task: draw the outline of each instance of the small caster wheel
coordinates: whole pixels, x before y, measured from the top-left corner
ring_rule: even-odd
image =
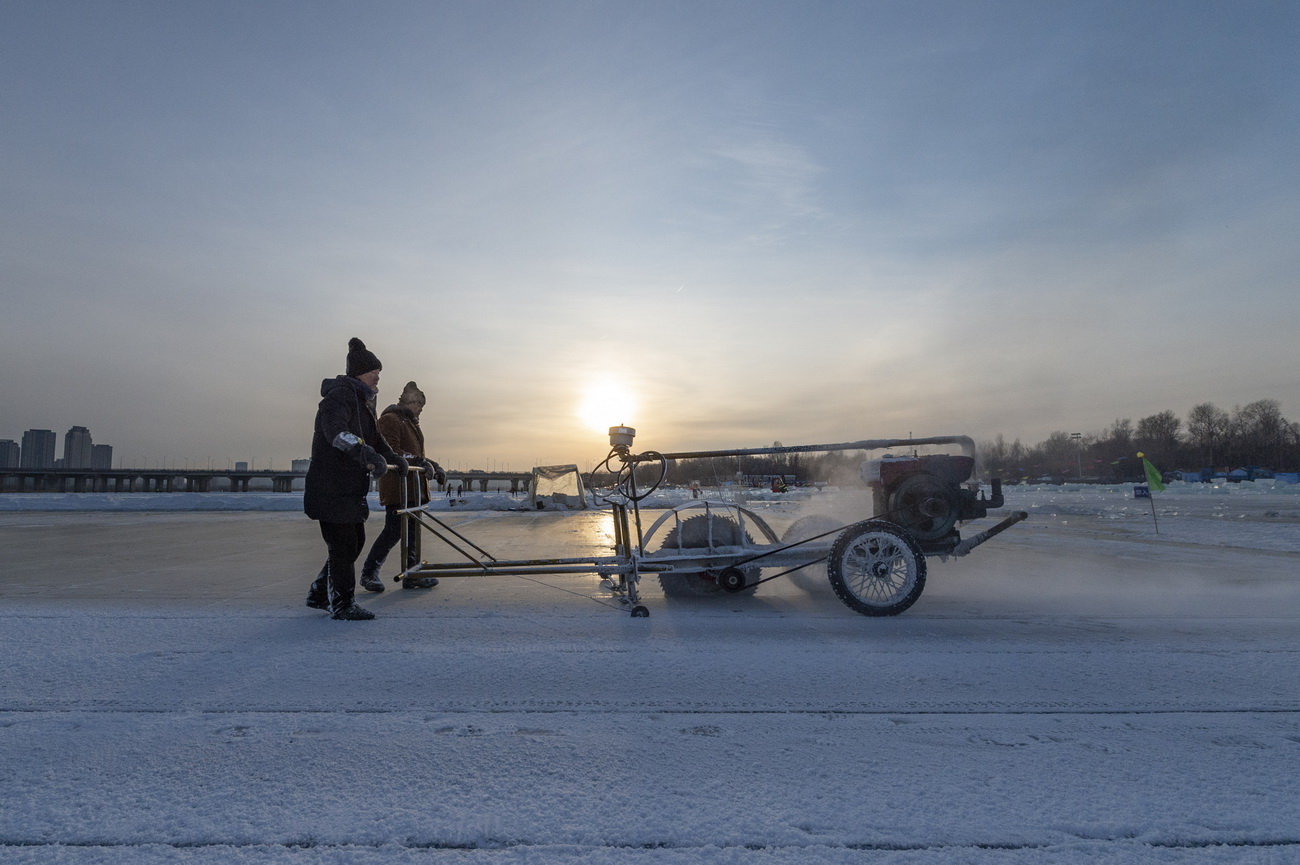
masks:
[[[716,578],[717,584],[725,591],[729,593],[737,593],[743,591],[747,585],[747,579],[745,573],[737,567],[729,567],[719,572]]]
[[[637,605],[632,608],[631,613],[631,617],[636,618],[648,618],[650,614],[648,608],[642,605]]]

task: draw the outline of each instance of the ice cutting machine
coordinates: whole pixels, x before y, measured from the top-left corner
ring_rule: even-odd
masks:
[[[613,490],[602,497],[612,510],[615,540],[610,557],[499,560],[423,508],[403,509],[402,559],[405,563],[409,531],[425,529],[462,556],[464,562],[420,563],[393,578],[418,575],[463,576],[595,573],[613,598],[639,618],[650,615],[639,594],[640,574],[655,573],[666,595],[707,595],[719,593],[752,593],[762,583],[824,563],[832,590],[847,606],[867,616],[897,615],[914,604],[925,586],[927,556],[960,557],[1028,516],[1017,511],[988,529],[962,540],[957,524],[984,517],[1004,504],[1000,481],[992,480],[990,497],[981,496],[970,482],[976,448],[968,436],[865,440],[841,443],[673,453],[631,452],[636,430],[622,425],[609,429],[611,450],[599,466],[615,476]],[[872,492],[873,515],[848,525],[826,514],[799,519],[780,539],[757,513],[739,503],[700,500],[670,508],[643,530],[640,504],[663,483],[670,460],[858,450],[868,452],[898,449],[912,452],[906,456],[884,456],[863,462],[860,474]],[[917,447],[957,445],[962,454],[918,454]],[[762,568],[780,569],[775,575],[761,577]],[[638,480],[638,469],[648,466],[649,472]],[[751,529],[767,542],[754,542]]]

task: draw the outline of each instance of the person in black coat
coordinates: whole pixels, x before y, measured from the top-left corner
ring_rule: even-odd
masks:
[[[345,374],[323,381],[312,442],[311,461],[305,480],[304,509],[307,516],[318,521],[329,554],[325,565],[311,585],[305,605],[328,611],[335,620],[373,620],[374,614],[355,604],[355,563],[365,546],[364,523],[370,514],[366,500],[372,478],[382,477],[390,463],[405,474],[407,467],[404,460],[396,454],[378,431],[374,406],[382,364],[359,338],[350,339]]]

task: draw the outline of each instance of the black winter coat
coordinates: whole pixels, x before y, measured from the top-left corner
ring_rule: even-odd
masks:
[[[362,382],[348,375],[323,380],[312,442],[311,461],[305,480],[304,511],[311,519],[333,523],[359,523],[365,521],[370,513],[365,499],[370,489],[371,475],[354,456],[333,446],[336,436],[349,431],[390,461],[395,453],[378,431],[374,410],[369,401],[374,395]]]

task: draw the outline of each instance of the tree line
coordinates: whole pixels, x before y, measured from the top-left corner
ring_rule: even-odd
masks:
[[[1050,476],[1062,478],[1093,478],[1118,481],[1141,479],[1142,473],[1136,454],[1141,451],[1160,470],[1213,468],[1219,470],[1251,466],[1294,471],[1300,464],[1300,425],[1285,418],[1278,400],[1264,399],[1226,411],[1208,402],[1194,406],[1183,420],[1169,409],[1138,420],[1118,419],[1103,431],[1081,434],[1056,431],[1039,444],[1026,448],[1017,438],[1009,445],[1001,434],[979,446],[979,464],[983,475],[1016,478]]]

